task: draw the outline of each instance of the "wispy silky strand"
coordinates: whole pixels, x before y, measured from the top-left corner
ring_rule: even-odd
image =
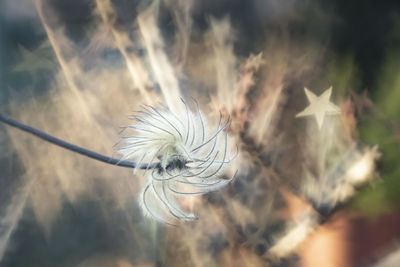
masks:
[[[160,109],[149,106],[143,106],[143,110],[137,111],[132,118],[136,123],[125,128],[133,130],[135,135],[123,138],[118,153],[122,156],[121,160],[135,160],[139,166],[142,162],[148,162],[150,166],[156,161],[160,162],[157,167],[150,170],[145,170],[148,180],[139,197],[139,202],[143,210],[144,214],[164,223],[170,223],[175,220],[191,221],[197,218],[194,214],[186,212],[177,204],[176,197],[186,195],[198,195],[219,189],[229,183],[231,179],[221,177],[228,164],[232,161],[237,154],[229,156],[228,133],[231,122],[229,117],[222,123],[223,119],[221,114],[215,131],[210,131],[207,121],[201,112],[195,100],[196,112],[192,112],[183,100],[185,113],[182,118],[167,108]]]

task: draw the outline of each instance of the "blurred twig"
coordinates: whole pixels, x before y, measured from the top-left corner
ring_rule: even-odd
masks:
[[[157,167],[159,163],[155,163],[149,164],[145,163],[138,166],[135,162],[123,160],[106,156],[90,150],[81,147],[67,142],[44,132],[38,129],[13,119],[5,115],[0,113],[0,121],[10,126],[14,127],[23,131],[31,134],[41,139],[61,147],[66,149],[96,160],[109,164],[120,167],[133,168],[148,169]]]

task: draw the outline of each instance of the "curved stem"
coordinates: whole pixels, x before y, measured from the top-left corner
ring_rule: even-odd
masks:
[[[136,168],[145,169],[156,168],[160,163],[156,163],[148,164],[144,163],[139,166],[134,162],[124,160],[120,162],[120,159],[109,157],[87,149],[78,146],[67,142],[44,132],[40,130],[13,119],[5,115],[0,113],[0,121],[10,126],[14,127],[23,131],[31,134],[39,138],[56,145],[66,149],[80,154],[99,161],[116,166],[130,168]]]

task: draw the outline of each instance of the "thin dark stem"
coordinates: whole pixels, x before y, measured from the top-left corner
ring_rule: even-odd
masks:
[[[131,161],[121,160],[103,155],[98,153],[78,146],[67,142],[44,132],[40,130],[20,122],[0,113],[0,121],[10,126],[14,127],[31,134],[39,138],[56,145],[88,157],[102,162],[116,166],[130,168],[137,168],[136,163]],[[145,163],[137,167],[143,169],[149,169],[157,167],[159,163],[153,163],[149,165]]]

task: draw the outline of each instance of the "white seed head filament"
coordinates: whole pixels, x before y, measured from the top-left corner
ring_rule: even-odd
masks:
[[[147,175],[148,181],[141,193],[139,199],[144,214],[164,223],[170,224],[175,220],[181,220],[188,221],[196,219],[195,215],[185,211],[176,203],[176,197],[184,195],[198,195],[217,190],[233,180],[220,178],[227,166],[237,155],[237,147],[235,155],[230,155],[228,141],[228,133],[231,122],[229,116],[224,122],[221,113],[215,130],[211,131],[205,118],[199,108],[198,104],[195,100],[196,112],[192,112],[182,99],[185,111],[183,116],[175,114],[165,107],[160,109],[149,106],[143,106],[141,111],[136,111],[132,118],[136,123],[124,128],[133,130],[135,134],[122,139],[121,146],[117,152],[122,155],[121,160],[134,160],[138,167],[143,163],[153,164],[158,161],[156,167],[143,171]]]

